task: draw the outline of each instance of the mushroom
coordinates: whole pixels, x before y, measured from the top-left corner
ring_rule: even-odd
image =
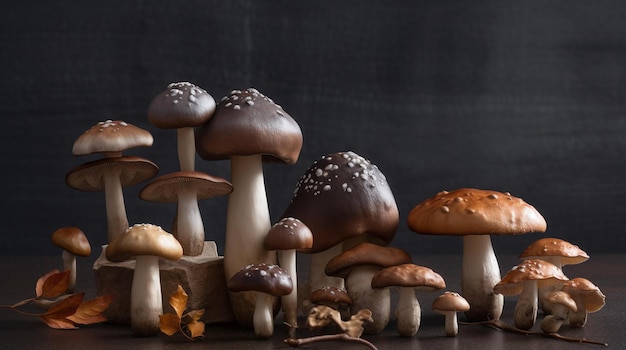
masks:
[[[292,280],[288,273],[277,265],[270,265],[263,263],[258,264],[251,264],[243,268],[229,279],[227,285],[228,289],[233,292],[256,291],[256,299],[253,320],[254,331],[257,337],[264,338],[268,338],[272,336],[274,330],[272,309],[273,307],[272,296],[282,296],[290,293],[293,288]]]
[[[310,300],[312,304],[318,305],[322,305],[327,306],[339,311],[346,308],[352,304],[352,299],[344,288],[338,288],[334,286],[325,286],[312,292],[310,296]]]
[[[308,249],[301,249],[300,252],[311,254],[308,278],[310,291],[327,286],[344,287],[342,279],[325,275],[324,269],[330,259],[360,242],[368,241],[383,245],[389,243],[394,237],[399,223],[399,214],[395,199],[386,178],[379,168],[368,160],[352,151],[334,153],[323,156],[312,164],[298,181],[292,198],[282,217],[295,217],[305,223],[312,231],[314,238],[312,247]]]
[[[153,144],[153,137],[148,131],[121,120],[105,120],[97,123],[78,137],[73,144],[72,153],[75,156],[80,156],[98,153],[102,154],[105,158],[121,156],[122,151],[136,147],[144,146],[148,147]]]
[[[563,322],[567,319],[570,312],[577,312],[577,307],[575,301],[566,292],[560,291],[556,291],[549,294],[546,299],[552,305],[551,312],[552,313],[545,316],[540,325],[543,332],[548,333],[553,333],[558,332]]]
[[[203,89],[194,84],[187,82],[178,82],[169,84],[166,90],[162,92],[153,99],[150,104],[147,111],[148,119],[152,124],[159,128],[166,129],[177,129],[178,149],[178,155],[181,171],[195,171],[195,157],[196,153],[195,142],[194,128],[207,122],[212,116],[216,108],[215,99]]]
[[[64,269],[66,271],[70,271],[70,278],[69,285],[67,289],[67,293],[71,293],[74,291],[76,279],[76,256],[88,257],[91,253],[91,247],[89,242],[83,231],[76,227],[63,227],[54,231],[51,237],[52,244],[63,249],[62,257]]]
[[[197,151],[204,160],[219,160],[231,158],[231,181],[233,189],[228,201],[224,258],[225,276],[227,280],[243,267],[251,263],[264,263],[272,264],[276,262],[276,255],[265,250],[263,243],[271,225],[263,175],[262,160],[277,161],[292,165],[297,161],[302,145],[302,134],[299,126],[281,107],[255,89],[251,88],[244,90],[234,90],[218,104],[213,117],[198,130],[196,141]],[[231,296],[231,303],[236,321],[243,325],[249,325],[252,318],[253,304],[251,294],[240,293]]]
[[[205,236],[205,230],[198,204],[198,200],[229,194],[232,190],[232,185],[225,179],[200,172],[190,171],[180,171],[161,176],[155,179],[141,190],[139,194],[141,199],[154,202],[177,202],[177,214],[173,231],[174,235],[182,245],[185,256],[196,256],[202,254]]]
[[[309,228],[299,220],[294,218],[284,218],[272,226],[265,239],[265,248],[269,250],[277,250],[279,265],[290,275],[293,286],[292,292],[281,297],[281,304],[285,321],[290,327],[290,337],[295,338],[294,332],[297,327],[297,308],[298,304],[297,285],[296,256],[296,249],[301,249],[310,248],[313,243],[313,237]]]
[[[470,310],[470,306],[466,299],[456,292],[446,291],[435,299],[432,304],[432,310],[445,316],[445,327],[446,335],[452,337],[456,336],[458,332],[457,312],[462,312]]]
[[[569,313],[569,326],[575,328],[581,328],[586,324],[587,318],[587,314],[598,311],[605,305],[605,296],[597,286],[587,279],[578,277],[565,282],[563,286],[562,290],[570,295],[575,302],[578,310]]]
[[[542,259],[550,262],[561,269],[566,265],[578,264],[587,261],[589,258],[588,254],[577,246],[561,239],[555,238],[542,238],[529,245],[519,256],[520,259]],[[550,313],[550,304],[545,302],[546,297],[557,289],[554,287],[539,288],[538,294],[539,296],[539,306],[545,313]]]
[[[379,333],[383,330],[389,321],[390,305],[390,294],[388,289],[372,289],[372,277],[383,268],[409,263],[412,261],[410,255],[400,248],[380,246],[370,243],[362,243],[345,251],[331,259],[326,266],[325,271],[327,275],[344,278],[347,291],[352,299],[351,311],[363,309],[370,309],[374,322],[365,327],[368,334]]]
[[[120,262],[135,257],[136,263],[132,281],[130,306],[131,326],[133,333],[137,336],[151,336],[157,334],[159,330],[159,315],[163,314],[161,286],[159,268],[159,258],[171,260],[177,260],[182,257],[183,251],[179,242],[169,233],[158,226],[150,224],[135,224],[107,246],[105,251],[108,261]]]
[[[525,260],[509,271],[493,288],[494,292],[506,296],[519,295],[514,312],[514,321],[517,328],[524,330],[530,329],[534,324],[537,316],[538,300],[538,288],[544,287],[553,284],[563,285],[561,284],[568,279],[559,268],[549,262],[538,259],[532,259],[530,260]]]
[[[397,328],[400,335],[406,337],[412,337],[418,332],[421,322],[421,307],[415,293],[417,291],[426,291],[431,292],[440,290],[446,287],[444,279],[430,268],[408,263],[399,265],[388,267],[377,272],[371,279],[371,288],[376,289],[385,289],[389,287],[399,287],[399,297],[396,311],[397,323]]]
[[[410,211],[407,221],[409,228],[417,233],[437,235],[458,235],[463,237],[462,293],[472,307],[466,313],[468,321],[481,321],[500,318],[503,306],[503,296],[493,293],[493,287],[500,279],[500,271],[497,259],[492,246],[490,235],[511,235],[532,232],[542,232],[546,230],[546,221],[536,209],[522,200],[509,194],[495,191],[466,188],[462,188],[450,192],[443,191],[419,204]]]

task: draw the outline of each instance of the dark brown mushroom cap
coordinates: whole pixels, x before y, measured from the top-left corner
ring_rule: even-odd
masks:
[[[176,202],[178,199],[178,193],[185,188],[193,188],[197,193],[197,199],[200,200],[218,196],[226,195],[232,192],[232,185],[226,179],[200,172],[194,171],[180,171],[161,176],[155,179],[141,190],[139,194],[141,199],[154,202]]]
[[[260,292],[276,296],[280,296],[290,294],[293,288],[293,284],[290,275],[277,265],[273,265],[261,263],[259,264],[251,264],[243,268],[230,278],[227,284],[228,289],[233,292],[254,291]]]
[[[154,163],[144,158],[133,156],[125,156],[121,157],[105,158],[85,163],[78,166],[68,172],[66,176],[66,183],[71,187],[79,190],[91,192],[104,191],[104,182],[103,175],[108,171],[114,171],[119,172],[120,180],[122,186],[131,186],[142,182],[156,175],[158,168]]]
[[[86,257],[91,254],[91,247],[89,242],[83,231],[76,227],[63,227],[54,231],[51,237],[51,243],[74,255]]]
[[[177,260],[181,258],[183,254],[183,250],[181,245],[173,235],[164,230],[159,226],[151,224],[135,224],[129,228],[106,247],[106,256],[108,260],[116,262],[127,260],[135,256],[155,256],[170,260]]]
[[[411,210],[408,216],[408,225],[411,230],[421,234],[446,235],[472,235],[485,234],[489,235],[520,234],[531,232],[544,232],[546,228],[546,222],[542,215],[532,206],[520,199],[509,194],[496,191],[467,188],[462,188],[452,191],[443,191],[419,204]]]
[[[149,105],[147,115],[150,122],[154,125],[159,128],[167,129],[200,126],[209,120],[215,111],[216,104],[212,96],[203,89],[189,82],[178,82],[169,84],[166,90],[162,92],[153,99]]]
[[[562,283],[568,279],[558,267],[551,263],[540,259],[525,260],[512,269],[495,285],[493,289],[495,293],[502,294],[506,296],[518,295],[524,290],[523,282],[532,280],[536,281],[538,287],[542,287],[555,284]]]
[[[212,118],[199,129],[196,138],[197,153],[205,160],[221,160],[236,156],[262,155],[265,161],[281,161],[288,164],[296,163],[302,146],[302,134],[298,123],[278,105],[254,88],[244,90],[234,90],[218,104]]]
[[[399,248],[382,246],[370,243],[362,243],[344,251],[330,260],[325,267],[325,272],[327,275],[345,278],[350,272],[352,268],[360,266],[370,265],[377,266],[381,268],[411,263],[413,258],[405,251]]]
[[[560,259],[562,265],[579,264],[589,259],[589,255],[577,246],[564,240],[556,238],[543,238],[534,242],[530,245],[520,254],[519,258],[524,259],[540,259],[543,257],[552,257]]]
[[[349,238],[362,235],[366,235],[375,242],[383,244],[389,243],[395,235],[399,220],[399,213],[395,199],[384,175],[375,164],[351,151],[326,155],[312,164],[297,183],[292,199],[282,217],[295,217],[305,223],[311,230],[314,236],[312,249],[300,250],[301,252],[312,253],[323,251]]]
[[[310,248],[313,243],[313,235],[309,228],[299,220],[295,218],[287,217],[274,224],[268,233],[264,242],[265,249],[270,250],[286,250]]]
[[[326,306],[337,305],[348,305],[352,304],[352,299],[349,295],[345,289],[332,286],[326,286],[316,290],[311,293],[310,300],[313,304],[328,305]]]
[[[153,142],[153,137],[148,131],[135,126],[120,120],[107,120],[96,124],[79,136],[73,145],[72,154],[76,156],[86,155],[94,153],[99,153],[120,152],[130,148],[141,146],[151,146]]]
[[[433,291],[440,290],[446,287],[443,277],[428,267],[408,263],[399,265],[387,267],[379,271],[372,277],[371,286],[373,288],[400,287],[410,287],[418,290]]]

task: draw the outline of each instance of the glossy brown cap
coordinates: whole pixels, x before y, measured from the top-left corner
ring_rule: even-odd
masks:
[[[79,156],[97,153],[102,153],[121,152],[130,148],[142,146],[151,146],[153,143],[153,138],[150,132],[120,120],[107,120],[96,124],[79,136],[73,145],[72,154],[75,156]]]
[[[139,197],[144,200],[154,202],[176,202],[178,199],[178,195],[183,188],[192,189],[197,192],[197,199],[200,200],[230,194],[233,189],[231,184],[226,179],[200,172],[194,171],[180,171],[161,176],[155,179],[144,187],[139,193]]]
[[[316,290],[311,293],[310,299],[313,304],[324,305],[328,306],[333,307],[340,305],[348,305],[352,304],[352,299],[349,295],[345,289],[332,286],[327,286]]]
[[[395,266],[391,266],[378,271],[373,277],[371,283],[371,288],[402,287],[406,287],[413,288],[417,290],[432,291],[440,290],[446,287],[443,277],[428,267],[408,263]]]
[[[53,232],[51,236],[51,243],[74,255],[86,257],[91,254],[91,247],[89,242],[83,231],[76,227],[62,227]]]
[[[203,89],[189,82],[179,82],[169,84],[166,90],[157,95],[151,102],[148,108],[147,116],[149,121],[158,128],[168,129],[200,126],[209,120],[215,111],[216,104],[212,96]]]
[[[587,312],[595,312],[601,309],[605,304],[605,296],[597,286],[587,279],[578,277],[565,282],[562,290],[575,298],[579,297],[582,298],[585,308]]]
[[[329,276],[333,276],[345,278],[350,272],[352,268],[365,265],[376,266],[383,268],[404,264],[411,263],[413,258],[405,251],[399,248],[382,246],[370,243],[362,243],[344,251],[330,260],[325,267],[325,273]]]
[[[266,250],[282,250],[303,249],[310,248],[313,243],[313,235],[309,228],[299,220],[291,217],[287,217],[282,219],[271,227],[265,239],[264,244]]]
[[[256,291],[276,296],[280,296],[290,294],[293,288],[293,284],[290,275],[277,265],[272,265],[261,263],[259,264],[251,264],[243,268],[230,278],[227,284],[227,288],[233,292],[252,291]]]
[[[301,130],[297,122],[278,105],[254,88],[243,90],[234,90],[218,104],[213,117],[198,130],[196,137],[196,144],[197,152],[204,160],[221,160],[236,156],[262,155],[265,161],[279,161],[289,164],[294,164],[298,159],[303,142]]]
[[[519,256],[520,259],[540,259],[543,257],[552,257],[560,259],[562,265],[579,264],[589,259],[589,255],[577,246],[561,239],[555,238],[543,238],[534,242],[525,249]]]
[[[300,252],[313,253],[325,250],[349,238],[366,234],[371,241],[387,245],[394,237],[398,227],[399,213],[394,196],[384,174],[368,160],[352,151],[335,153],[324,156],[312,164],[297,183],[292,199],[282,217],[295,217],[305,223],[314,234],[313,247]]]
[[[447,312],[451,311],[460,312],[468,311],[470,308],[470,306],[466,299],[456,292],[446,291],[435,299],[432,304],[432,309],[437,312]]]
[[[170,260],[177,260],[181,258],[183,254],[183,248],[173,235],[165,231],[159,226],[151,224],[135,224],[129,228],[106,247],[106,256],[109,261],[117,262],[127,260],[135,256],[142,256],[144,255],[155,256]]]
[[[493,288],[495,293],[507,296],[517,295],[521,293],[523,289],[523,282],[532,280],[537,281],[537,286],[540,287],[561,283],[568,280],[561,270],[552,263],[538,259],[526,260],[516,266],[505,275]]]
[[[153,162],[143,158],[132,156],[125,156],[121,157],[105,158],[85,163],[74,168],[66,176],[66,182],[68,186],[79,190],[91,192],[104,191],[104,176],[107,172],[112,171],[119,172],[120,180],[122,186],[131,186],[142,182],[156,175],[159,169]]]
[[[452,191],[443,191],[419,204],[410,211],[407,222],[410,229],[420,234],[447,235],[475,235],[484,234],[491,235],[520,234],[532,232],[544,232],[546,228],[546,222],[542,215],[532,206],[528,204],[521,199],[510,194],[496,191],[467,188],[462,188]]]

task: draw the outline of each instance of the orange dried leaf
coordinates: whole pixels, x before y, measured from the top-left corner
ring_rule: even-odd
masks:
[[[172,294],[170,298],[170,304],[175,311],[179,319],[181,319],[188,302],[188,294],[184,290],[181,285],[178,285],[177,291]]]
[[[50,318],[44,315],[43,314],[40,318],[50,327],[56,329],[77,329],[76,325],[70,321],[66,319],[60,319]]]
[[[43,285],[49,276],[60,273],[60,271],[56,269],[49,272],[42,276],[37,280],[36,287],[36,296],[39,297],[43,294]]]
[[[69,286],[70,280],[70,271],[66,271],[62,272],[58,272],[53,274],[46,275],[41,287],[41,292],[37,297],[48,298],[54,298],[59,296],[66,292]]]
[[[194,321],[187,324],[187,327],[190,333],[191,338],[193,339],[204,336],[205,326],[204,322],[198,321]]]
[[[46,313],[42,314],[41,317],[45,317],[51,319],[64,319],[69,316],[74,314],[80,305],[84,297],[84,293],[76,293],[78,294],[73,294],[56,304],[55,304],[48,309]]]
[[[169,336],[175,334],[179,331],[180,327],[180,319],[177,315],[171,314],[160,315],[160,331]]]
[[[204,309],[199,309],[201,310],[193,310],[186,314],[185,316],[185,320],[188,320],[188,322],[192,322],[197,321],[203,316],[205,311]]]
[[[81,304],[77,309],[75,313],[66,318],[75,323],[87,325],[107,321],[106,317],[101,313],[106,310],[112,301],[112,295],[103,295],[87,301]]]

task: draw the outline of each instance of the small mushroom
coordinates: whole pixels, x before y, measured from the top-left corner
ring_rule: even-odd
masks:
[[[254,332],[258,338],[268,338],[272,336],[274,330],[272,308],[272,297],[277,296],[282,296],[290,293],[293,288],[292,280],[289,274],[277,265],[270,265],[263,263],[258,264],[251,264],[243,268],[229,279],[227,285],[228,289],[232,292],[236,292],[255,291],[256,298],[253,319]]]
[[[577,310],[569,314],[569,326],[575,328],[581,328],[587,323],[587,313],[597,312],[605,306],[605,296],[597,286],[587,279],[578,277],[565,282],[563,286],[562,290],[570,295],[575,302],[577,307]]]
[[[76,279],[76,256],[88,257],[91,253],[91,247],[88,240],[83,231],[76,227],[62,227],[53,232],[51,239],[52,244],[63,249],[62,257],[64,269],[66,271],[70,271],[70,280],[67,292],[71,293],[74,291]]]
[[[524,330],[530,329],[536,321],[538,305],[538,288],[554,284],[562,285],[568,279],[558,267],[546,261],[537,259],[526,260],[516,266],[505,275],[494,287],[494,292],[506,296],[519,295],[514,312],[514,321],[517,328]]]
[[[444,279],[437,273],[427,267],[411,264],[400,264],[402,265],[388,267],[377,272],[371,279],[371,288],[378,289],[392,287],[399,287],[399,296],[396,312],[398,333],[402,336],[410,337],[414,336],[419,329],[421,322],[421,307],[415,293],[417,291],[426,291],[431,292],[443,289],[446,285]]]
[[[567,319],[570,312],[577,312],[577,307],[575,301],[566,292],[560,291],[556,291],[548,295],[546,299],[552,305],[551,310],[551,314],[545,316],[540,325],[541,329],[546,333],[553,333],[558,332],[563,322]]]
[[[182,257],[183,251],[178,241],[169,233],[158,226],[150,224],[135,224],[107,246],[105,252],[108,260],[116,262],[125,261],[135,256],[136,261],[131,290],[131,301],[130,305],[131,326],[133,333],[137,336],[149,336],[156,335],[159,331],[159,315],[163,314],[161,285],[159,267],[159,258],[171,260],[177,260]]]
[[[432,310],[445,316],[445,327],[446,335],[453,337],[458,334],[458,329],[457,312],[463,312],[469,310],[470,306],[466,299],[456,292],[446,291],[435,299],[432,304]]]
[[[75,157],[97,153],[101,154],[106,158],[117,157],[121,156],[122,151],[132,148],[141,146],[148,147],[153,144],[153,137],[148,131],[121,120],[105,120],[97,123],[78,137],[73,144],[72,153]]]
[[[326,286],[312,292],[310,300],[312,304],[319,305],[324,305],[332,308],[339,311],[342,309],[346,308],[352,304],[352,299],[344,288],[339,288],[332,286]]]

